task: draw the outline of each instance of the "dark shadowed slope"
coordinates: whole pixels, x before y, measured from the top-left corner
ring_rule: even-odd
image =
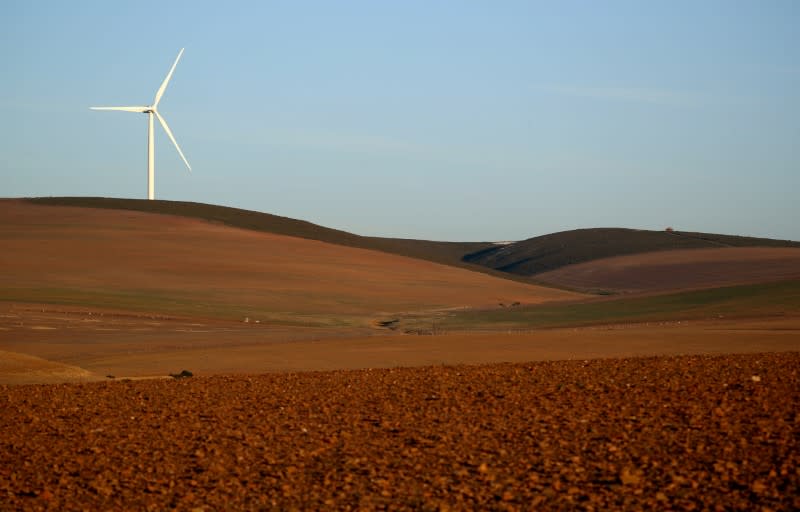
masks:
[[[505,245],[494,245],[466,255],[463,261],[522,276],[532,276],[568,265],[617,256],[667,250],[731,247],[800,247],[800,242],[701,233],[653,231],[618,228],[595,228],[566,231],[537,237]]]

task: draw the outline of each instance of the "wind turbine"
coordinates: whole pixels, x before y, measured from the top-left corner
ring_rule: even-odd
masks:
[[[172,133],[166,121],[158,112],[157,107],[165,91],[175,69],[183,53],[184,49],[182,48],[179,53],[167,75],[155,95],[152,105],[146,106],[97,107],[89,107],[93,110],[111,110],[142,113],[148,114],[148,200],[154,200],[154,116],[157,117],[164,130],[174,145],[190,172],[191,168]]]

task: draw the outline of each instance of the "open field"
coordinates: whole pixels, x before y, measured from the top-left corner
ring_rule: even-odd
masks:
[[[637,323],[667,321],[723,319],[800,317],[800,280],[793,280],[666,293],[591,299],[578,302],[545,304],[534,307],[524,305],[428,312],[399,316],[396,325],[398,329],[414,332],[428,332],[435,329],[440,332],[469,331],[525,330],[574,326],[599,325],[613,323]]]
[[[531,508],[601,510],[681,509],[788,510],[800,508],[800,415],[800,281],[791,272],[794,249],[725,249],[728,261],[709,251],[710,268],[697,271],[702,250],[676,251],[668,257],[638,254],[639,275],[622,265],[612,290],[646,292],[603,297],[544,287],[429,261],[450,258],[464,247],[421,241],[397,242],[427,254],[427,261],[358,246],[245,229],[199,219],[134,211],[45,206],[19,201],[0,201],[0,468],[0,504],[23,510],[144,509],[308,509],[527,510]],[[663,294],[658,263],[669,262],[672,275],[688,272],[679,289]],[[757,270],[745,285],[722,287],[731,272],[747,273],[735,264]],[[613,259],[592,262],[611,274]],[[196,376],[178,380],[166,376],[189,370]],[[295,229],[292,219],[276,219],[281,228]],[[313,236],[320,228],[300,223]]]
[[[228,227],[194,219],[121,210],[41,206],[21,201],[1,201],[0,236],[4,249],[0,255],[0,300],[21,302],[95,306],[168,315],[241,320],[245,318],[273,324],[304,326],[367,326],[375,314],[441,308],[486,305],[500,301],[530,303],[569,299],[579,296],[568,292],[500,279],[480,273],[401,256],[292,237]]]
[[[0,383],[26,383],[105,379],[108,374],[120,377],[162,376],[185,368],[202,375],[225,373],[318,370],[666,354],[799,350],[800,281],[794,281],[692,291],[650,296],[600,298],[515,282],[461,269],[374,251],[231,227],[190,218],[121,210],[42,206],[20,201],[1,201],[0,239],[5,249],[0,256],[0,350],[6,351]],[[754,255],[750,263],[794,249],[726,249]],[[679,258],[683,253],[704,254],[702,250],[674,252]],[[407,332],[436,336],[402,335]]]
[[[260,212],[207,204],[175,201],[77,197],[48,197],[30,199],[26,201],[41,205],[86,207],[106,209],[117,209],[162,214],[174,215],[206,221],[231,227],[320,241],[351,247],[381,251],[393,254],[421,259],[493,274],[502,274],[486,267],[471,265],[462,261],[464,255],[494,245],[488,242],[448,242],[363,236],[314,224],[306,221],[298,220]]]
[[[321,241],[335,244],[374,250],[436,262],[514,279],[519,279],[578,263],[616,256],[670,250],[733,247],[791,247],[800,249],[800,242],[718,234],[677,231],[671,232],[616,228],[602,228],[580,229],[549,234],[499,245],[491,242],[447,242],[362,236],[317,225],[304,221],[258,212],[207,204],[173,201],[77,197],[47,197],[28,199],[31,203],[42,205],[71,206],[127,210],[174,215],[202,220],[232,227]]]
[[[23,510],[120,510],[124,509],[237,510],[269,509],[408,510],[792,510],[800,509],[800,353],[670,357],[329,372],[0,388],[0,495],[7,508]]]
[[[628,293],[662,291],[695,288],[708,288],[769,281],[800,280],[800,248],[728,247],[723,248],[662,251],[593,260],[589,262],[566,266],[536,276],[536,281],[579,290],[612,293]]]
[[[401,334],[397,331],[371,328],[300,328],[228,321],[114,313],[99,309],[51,307],[0,303],[0,350],[37,357],[29,369],[20,363],[0,373],[0,384],[98,380],[110,375],[117,377],[163,376],[186,369],[200,375],[393,367],[438,364],[477,364],[481,363],[683,354],[800,351],[800,315],[758,319],[675,320],[552,329],[500,329],[487,323],[479,324],[485,330],[472,332],[447,332],[442,330],[436,335]],[[75,367],[86,373],[66,375],[58,365]],[[42,359],[54,366],[50,378],[40,369]]]

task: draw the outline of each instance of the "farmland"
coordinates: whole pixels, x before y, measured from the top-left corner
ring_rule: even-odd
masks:
[[[791,510],[798,507],[798,354],[800,350],[800,282],[795,247],[679,248],[599,258],[528,277],[459,260],[461,254],[482,244],[371,240],[291,220],[239,212],[226,220],[209,218],[230,210],[154,202],[155,208],[178,208],[171,214],[119,207],[58,206],[9,199],[0,202],[0,266],[0,486],[0,497],[14,509],[320,509],[576,509],[710,508]],[[272,225],[234,226],[243,219]]]

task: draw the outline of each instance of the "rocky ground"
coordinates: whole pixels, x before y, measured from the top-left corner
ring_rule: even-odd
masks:
[[[0,510],[96,510],[419,509],[528,510],[533,508],[579,510],[800,510],[800,353],[667,357],[516,364],[298,373],[83,384],[0,387]]]

